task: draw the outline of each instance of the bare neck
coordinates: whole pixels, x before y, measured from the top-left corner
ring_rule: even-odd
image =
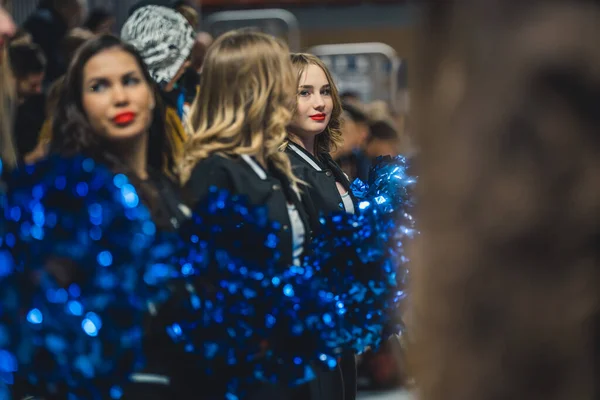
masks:
[[[149,178],[148,169],[148,160],[147,156],[148,140],[148,135],[145,134],[135,138],[130,143],[119,145],[124,150],[117,155],[129,169],[134,174],[141,180],[145,180]]]

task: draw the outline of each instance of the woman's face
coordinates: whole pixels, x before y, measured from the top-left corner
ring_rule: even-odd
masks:
[[[305,69],[300,78],[298,90],[296,111],[289,129],[295,134],[301,137],[316,136],[325,130],[330,120],[333,107],[333,99],[331,95],[331,86],[324,71],[317,65],[311,64]]]
[[[6,0],[0,0],[0,64],[2,64],[2,59],[6,43],[15,33],[16,27],[10,15],[5,8]]]
[[[155,104],[155,100],[152,90],[135,58],[127,52],[119,48],[105,50],[90,58],[83,69],[82,104],[86,115],[96,134],[113,141],[127,140],[147,133],[152,121],[152,114]]]

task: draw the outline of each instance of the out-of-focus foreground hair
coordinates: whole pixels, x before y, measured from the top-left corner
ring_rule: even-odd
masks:
[[[494,399],[565,400],[598,398],[600,391],[600,128],[600,49],[596,40],[600,35],[600,6],[597,1],[521,0],[453,0],[433,2],[426,8],[419,43],[418,83],[415,102],[419,155],[416,168],[419,178],[417,221],[422,232],[413,250],[413,337],[415,341],[412,353],[420,400],[471,400]]]

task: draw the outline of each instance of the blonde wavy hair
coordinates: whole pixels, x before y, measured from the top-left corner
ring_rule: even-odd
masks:
[[[202,69],[199,92],[194,102],[188,123],[189,132],[194,132],[187,142],[180,171],[183,183],[187,181],[195,164],[213,154],[218,154],[228,157],[246,154],[256,156],[271,164],[287,176],[294,185],[299,182],[292,172],[289,158],[278,150],[287,136],[286,128],[291,119],[296,81],[290,60],[287,46],[273,37],[259,32],[242,30],[229,32],[219,37],[209,49]]]
[[[0,157],[5,166],[11,169],[17,166],[18,159],[13,137],[13,126],[15,107],[15,82],[12,74],[8,57],[7,45],[0,47],[0,141]],[[0,6],[4,6],[10,12],[10,1],[0,1]]]
[[[292,53],[291,58],[292,64],[297,75],[296,84],[296,92],[297,92],[302,76],[310,64],[317,66],[323,70],[330,85],[331,95],[333,103],[333,108],[329,123],[324,131],[316,136],[313,149],[316,155],[335,151],[342,142],[342,133],[341,129],[342,119],[342,105],[338,90],[336,86],[332,75],[327,67],[317,56],[306,53]],[[285,141],[283,148],[287,145],[287,141]]]

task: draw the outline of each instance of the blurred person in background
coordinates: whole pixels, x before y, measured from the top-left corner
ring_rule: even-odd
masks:
[[[209,45],[206,45],[207,40],[203,32],[196,35],[196,36],[190,57],[190,63],[183,74],[177,87],[179,94],[178,104],[181,109],[180,113],[183,121],[187,115],[199,89],[200,73],[206,52],[209,46],[212,42],[212,36],[208,35],[211,38],[208,41]]]
[[[42,0],[33,14],[31,14],[23,24],[23,28],[31,34],[33,41],[41,47],[48,62],[44,84],[48,85],[66,72],[67,65],[59,50],[63,39],[67,34],[69,30],[80,25],[85,11],[80,0]]]
[[[105,9],[101,8],[95,8],[90,11],[88,17],[82,27],[86,29],[97,35],[104,34],[108,34],[113,33],[116,23],[116,19],[114,15]]]
[[[178,1],[173,4],[173,8],[182,15],[186,19],[193,29],[197,28],[199,24],[199,17],[198,13],[195,8],[190,5],[185,1]]]
[[[9,0],[0,0],[0,160],[1,164],[0,175],[17,166],[18,159],[12,132],[13,127],[14,99],[15,95],[14,84],[10,64],[8,60],[8,42],[16,31],[16,27],[7,9],[11,6]]]
[[[30,152],[36,147],[39,134],[45,118],[45,96],[42,92],[42,85],[44,78],[46,66],[46,59],[40,47],[34,43],[12,44],[9,48],[9,55],[11,67],[16,84],[17,105],[17,113],[14,128],[15,142],[18,153],[22,156]]]
[[[364,151],[364,147],[370,132],[368,116],[364,110],[364,106],[359,103],[347,102],[342,105],[343,110],[342,119],[342,144],[332,154],[335,160],[349,177],[352,182],[356,177],[366,182],[371,164],[370,159],[365,156]]]
[[[62,41],[60,50],[67,64],[70,64],[75,55],[75,54],[82,44],[91,39],[96,35],[90,30],[85,28],[77,27],[78,28],[71,29]]]
[[[10,40],[10,44],[12,45],[23,44],[32,43],[33,41],[31,34],[22,28],[18,28],[15,34]]]
[[[367,106],[367,111],[370,123],[369,128],[370,132],[368,137],[364,146],[364,152],[367,158],[372,161],[380,156],[397,156],[400,152],[400,133],[393,114],[390,110],[388,103],[380,101],[374,101]]]
[[[357,103],[343,103],[342,106],[343,111],[342,116],[342,137],[343,141],[337,149],[336,148],[335,156],[342,156],[347,155],[358,149],[362,148],[369,135],[369,120],[368,116],[364,110],[364,106]]]
[[[192,60],[191,58],[192,68],[198,73],[200,73],[204,60],[204,58],[208,49],[212,44],[214,40],[212,36],[206,32],[199,32],[196,37],[196,41],[192,53]]]
[[[362,101],[359,93],[354,91],[344,91],[344,92],[340,94],[340,98],[343,103],[346,104],[361,104]]]
[[[186,70],[181,80],[182,95],[184,99],[184,101],[182,116],[188,115],[191,106],[198,92],[199,88],[200,74],[206,53],[213,42],[213,37],[206,32],[199,32],[196,37],[190,58],[190,65]]]
[[[376,100],[369,103],[366,107],[367,112],[371,121],[389,118],[393,115],[388,104],[388,103],[382,100]]]
[[[204,32],[201,32],[196,35],[190,58],[190,62],[181,78],[177,88],[179,93],[178,107],[182,109],[178,111],[183,120],[188,113],[191,105],[195,98],[198,90],[199,82],[199,75],[206,52],[213,40],[212,36]],[[195,8],[194,8],[184,1],[178,1],[172,7],[185,18],[195,30],[199,23],[199,15]]]
[[[380,101],[376,101],[363,106],[356,102],[344,103],[344,123],[342,127],[344,143],[334,156],[351,180],[358,178],[366,182],[368,178],[369,170],[376,158],[380,156],[395,156],[400,154],[401,136],[394,118],[390,112],[387,103]]]
[[[600,3],[584,0],[504,1],[487,0],[427,1],[421,34],[415,108],[419,154],[417,165],[419,174],[417,218],[420,232],[413,250],[412,287],[413,325],[408,327],[413,336],[412,351],[418,400],[459,400],[506,399],[549,400],[597,399],[600,392],[600,191],[600,50],[595,39],[600,37]]]
[[[121,36],[124,41],[133,45],[143,58],[150,74],[161,90],[161,95],[166,107],[166,114],[167,134],[171,141],[175,159],[180,160],[187,135],[182,122],[183,114],[184,99],[177,85],[190,64],[189,60],[195,37],[195,33],[192,27],[180,13],[168,7],[148,5],[137,8],[127,20],[121,30]]]
[[[52,138],[52,133],[53,117],[55,114],[55,110],[64,81],[65,77],[64,75],[55,80],[48,89],[46,97],[44,113],[44,120],[43,124],[39,130],[39,134],[37,144],[34,148],[24,155],[24,163],[29,164],[35,162],[43,158],[47,155],[49,144]],[[68,65],[74,57],[78,49],[87,41],[91,39],[95,36],[91,31],[81,28],[74,28],[67,34],[62,43],[62,54]]]
[[[13,74],[16,80],[16,90],[18,103],[23,104],[29,97],[42,94],[42,83],[44,79],[47,62],[42,50],[36,43],[30,43],[16,44],[12,41],[9,50],[9,58]]]
[[[395,156],[399,154],[400,144],[400,135],[393,121],[389,119],[376,120],[372,122],[369,127],[370,133],[366,141],[364,148],[364,154],[369,160],[373,160],[380,156]]]

